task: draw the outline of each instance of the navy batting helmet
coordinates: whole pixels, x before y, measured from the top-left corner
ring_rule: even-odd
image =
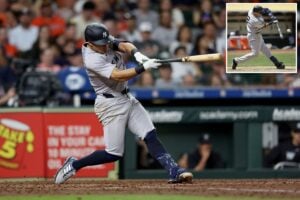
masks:
[[[253,9],[253,12],[261,13],[263,11],[263,7],[259,5],[255,5]]]
[[[110,39],[109,31],[107,29],[103,24],[97,23],[92,23],[94,24],[89,24],[85,29],[84,33],[85,39],[86,42],[90,42],[96,45],[104,45],[108,43],[109,43]]]

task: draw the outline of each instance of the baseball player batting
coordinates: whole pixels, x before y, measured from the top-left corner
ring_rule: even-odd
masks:
[[[247,37],[250,45],[251,51],[251,52],[243,56],[234,58],[233,61],[232,65],[232,69],[235,70],[239,63],[241,63],[253,58],[259,55],[259,52],[262,51],[264,55],[268,58],[273,62],[277,69],[284,69],[285,65],[281,62],[278,61],[276,57],[272,56],[271,52],[270,51],[264,42],[264,40],[261,33],[262,29],[271,24],[278,23],[277,19],[268,8],[264,8],[259,5],[255,5],[250,11],[249,9],[247,20],[247,33],[248,31]],[[271,23],[265,23],[264,20],[263,15],[266,15],[270,17],[271,21]]]
[[[161,63],[156,63],[157,59],[151,59],[139,52],[134,45],[126,41],[119,40],[110,35],[107,29],[104,25],[96,23],[88,25],[85,30],[85,42],[82,48],[82,52],[84,64],[91,83],[97,95],[94,109],[99,121],[103,124],[104,134],[105,150],[98,150],[80,159],[72,157],[67,158],[62,166],[58,171],[55,177],[55,183],[59,184],[63,183],[73,176],[83,167],[118,161],[123,155],[124,151],[124,144],[125,130],[127,126],[135,135],[144,140],[150,153],[167,171],[169,175],[168,183],[173,183],[192,182],[193,174],[179,167],[157,137],[156,130],[148,114],[139,101],[130,94],[126,84],[128,80],[142,73],[147,70],[158,67]],[[121,53],[131,54],[139,64],[137,68],[126,69],[124,63]]]

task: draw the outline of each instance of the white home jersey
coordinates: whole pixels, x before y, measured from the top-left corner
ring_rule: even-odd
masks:
[[[260,17],[255,17],[253,14],[253,9],[251,9],[248,11],[247,24],[247,31],[248,33],[252,33],[256,34],[257,30],[258,29],[264,26],[265,22],[264,23],[264,19],[261,15]]]
[[[112,94],[116,92],[121,92],[127,86],[127,82],[121,82],[110,79],[111,73],[115,67],[122,70],[126,68],[123,62],[123,59],[121,53],[116,52],[111,49],[110,48],[106,54],[101,54],[92,50],[92,49],[83,45],[82,50],[83,59],[84,65],[90,80],[90,82],[94,89],[97,95],[101,95],[103,93],[110,93]]]

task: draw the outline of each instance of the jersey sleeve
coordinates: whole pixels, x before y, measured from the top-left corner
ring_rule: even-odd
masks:
[[[111,75],[113,70],[116,66],[116,64],[109,63],[104,60],[103,58],[99,57],[93,56],[86,64],[87,69],[92,71],[97,74],[106,78],[110,78]]]
[[[110,48],[114,51],[119,51],[119,44],[122,42],[129,42],[129,41],[121,39],[118,39],[113,37],[109,40],[111,41],[110,44]]]

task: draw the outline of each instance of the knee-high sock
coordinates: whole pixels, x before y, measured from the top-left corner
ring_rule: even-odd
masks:
[[[77,171],[82,168],[88,166],[96,165],[106,163],[113,162],[118,160],[122,157],[114,155],[108,153],[104,150],[97,150],[89,155],[73,162],[73,166],[76,171]]]
[[[277,65],[279,62],[276,57],[272,56],[271,55],[270,60],[275,64],[273,65]]]
[[[175,173],[176,173],[179,168],[177,164],[171,156],[165,149],[159,139],[157,138],[155,129],[151,131],[150,131],[144,139],[145,142],[148,148],[149,152],[152,156],[153,157],[158,160],[161,165],[167,170],[170,176],[171,176]]]

